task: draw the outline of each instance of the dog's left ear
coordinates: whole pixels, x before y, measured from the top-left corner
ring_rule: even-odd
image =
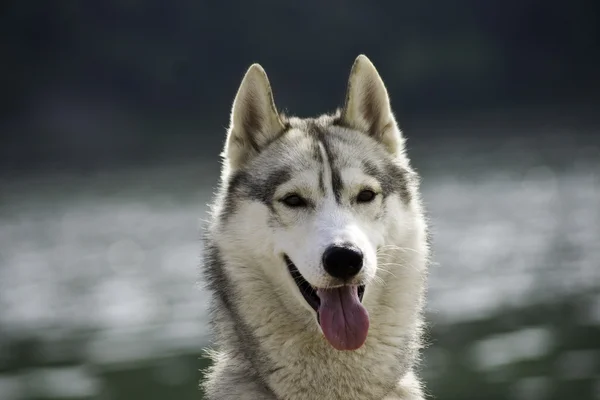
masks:
[[[352,66],[348,84],[345,104],[341,116],[342,123],[349,127],[366,133],[383,144],[390,153],[396,155],[402,151],[403,143],[402,138],[391,109],[391,105],[385,85],[372,62],[364,55],[359,55]]]
[[[230,169],[237,170],[254,157],[271,141],[281,134],[284,127],[275,105],[269,80],[263,68],[258,64],[253,64],[247,71],[239,88],[232,107],[231,118],[226,145],[223,155]]]

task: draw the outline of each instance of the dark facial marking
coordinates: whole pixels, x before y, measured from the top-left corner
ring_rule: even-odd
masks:
[[[362,163],[362,169],[364,173],[373,177],[379,181],[380,183],[384,178],[383,174],[380,169],[377,165],[368,160],[363,160]]]
[[[287,168],[282,168],[270,172],[265,178],[259,177],[256,179],[252,179],[248,181],[248,195],[252,198],[262,202],[268,206],[272,203],[274,194],[277,188],[281,185],[290,180],[292,176],[291,171]]]
[[[411,179],[414,173],[403,168],[390,161],[385,164],[385,166],[387,181],[386,179],[386,184],[391,188],[393,188],[393,191],[398,193],[405,204],[409,204],[412,199],[410,188]]]
[[[324,176],[325,172],[323,163],[323,159],[319,142],[315,140],[312,145],[313,157],[317,162],[319,166],[319,175],[318,173],[319,180],[318,185],[319,183],[319,190],[324,196],[325,192]]]
[[[314,121],[308,127],[308,132],[323,146],[328,160],[331,173],[332,187],[336,201],[340,204],[343,183],[339,169],[335,165],[336,157],[332,150],[332,146],[330,142],[328,134],[324,127]],[[323,190],[324,192],[324,185]]]
[[[240,197],[248,197],[254,200],[259,201],[266,205],[273,211],[273,196],[277,187],[291,179],[292,173],[288,166],[271,172],[266,176],[253,176],[244,170],[237,171],[230,179],[225,196],[224,207],[221,218],[226,219],[235,209],[236,199]],[[315,139],[311,150],[312,156],[321,166],[319,173],[319,188],[321,192],[325,192],[324,172],[325,166],[321,151],[321,145],[326,154],[331,172],[331,183],[336,201],[340,204],[343,185],[340,171],[336,163],[337,157],[333,150],[333,139],[352,145],[352,140],[344,135],[335,135],[327,131],[327,126],[331,125],[332,121],[307,120],[301,127]],[[403,201],[407,203],[411,201],[410,184],[413,174],[384,157],[384,161],[380,165],[368,160],[362,160],[362,167],[364,172],[378,180],[382,187],[383,196],[386,197],[393,193],[398,193]],[[286,130],[290,128],[290,123],[286,123]]]
[[[383,168],[378,166],[369,160],[362,160],[362,168],[365,173],[375,178],[380,183],[382,190],[382,194],[384,198],[394,193],[399,193],[402,200],[406,203],[410,202],[411,198],[409,187],[410,172],[398,166],[391,161],[385,161]]]
[[[230,178],[225,195],[223,212],[220,217],[224,222],[234,212],[237,198],[246,197],[261,202],[272,209],[272,203],[275,189],[292,178],[291,171],[287,168],[281,168],[270,172],[267,176],[253,176],[246,171],[240,170],[234,173]]]
[[[341,202],[341,198],[343,183],[339,169],[334,165],[335,160],[335,156],[332,151],[330,143],[325,140],[323,142],[324,148],[328,158],[331,174],[332,183],[332,187],[336,201],[338,204]]]

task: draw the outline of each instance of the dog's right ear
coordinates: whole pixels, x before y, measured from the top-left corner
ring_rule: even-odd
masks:
[[[364,55],[358,55],[352,67],[349,79],[345,105],[341,115],[343,124],[367,134],[384,145],[391,154],[397,155],[403,152],[403,140],[393,115],[387,90],[380,76],[372,62]]]
[[[284,127],[275,105],[269,81],[264,69],[258,64],[253,64],[246,73],[239,88],[233,104],[227,140],[223,155],[226,163],[231,171],[238,169],[255,156],[271,141],[281,134]]]

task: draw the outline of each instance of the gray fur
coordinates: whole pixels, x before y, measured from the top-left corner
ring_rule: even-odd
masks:
[[[353,66],[345,108],[335,114],[305,119],[281,116],[275,109],[269,84],[262,68],[253,66],[246,76],[236,99],[232,121],[238,121],[238,126],[230,128],[220,189],[212,206],[212,218],[206,229],[204,244],[204,279],[212,295],[211,314],[216,350],[212,354],[214,365],[207,373],[203,386],[210,400],[231,399],[310,400],[376,400],[423,399],[421,386],[414,373],[421,345],[422,316],[429,253],[426,225],[420,201],[418,179],[404,151],[404,141],[391,113],[385,88],[369,60],[362,55]],[[283,257],[289,255],[304,277],[312,286],[325,287],[334,283],[323,271],[318,261],[322,250],[340,231],[363,247],[367,266],[356,281],[367,286],[363,303],[370,313],[371,327],[365,345],[354,351],[336,351],[323,337],[313,311],[309,309],[289,275]],[[357,189],[374,183],[380,190],[379,198],[370,205],[358,205],[352,200]],[[300,210],[290,210],[280,203],[281,195],[295,189],[306,197],[308,206]],[[257,104],[246,103],[256,91],[262,98]],[[281,129],[270,131],[263,126],[264,120]],[[354,111],[346,108],[354,104]]]

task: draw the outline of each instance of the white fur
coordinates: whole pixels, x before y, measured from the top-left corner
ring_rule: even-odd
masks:
[[[227,316],[222,304],[217,302],[215,318],[219,349],[212,355],[215,363],[204,384],[209,399],[362,400],[421,400],[423,396],[420,383],[413,372],[419,351],[428,254],[426,226],[416,185],[411,187],[411,201],[406,204],[397,193],[366,204],[352,204],[351,200],[365,185],[379,191],[379,183],[356,166],[340,170],[344,184],[340,203],[336,202],[331,183],[331,170],[325,170],[325,193],[320,193],[317,161],[307,161],[301,171],[275,190],[274,198],[278,199],[290,192],[300,193],[315,204],[314,209],[291,209],[277,201],[273,202],[274,212],[260,202],[242,198],[225,221],[218,218],[224,211],[224,195],[230,175],[244,166],[260,175],[259,163],[251,162],[261,154],[248,146],[248,134],[261,146],[269,142],[283,125],[274,105],[268,80],[262,68],[254,64],[247,73],[235,100],[226,148],[222,192],[213,206],[213,219],[208,231],[210,240],[217,246],[226,275],[231,285],[233,305],[258,342],[265,359],[257,360],[243,352],[239,337],[234,338],[236,320]],[[366,264],[354,283],[367,283],[363,303],[370,314],[370,327],[366,343],[356,351],[336,351],[323,337],[313,309],[304,300],[282,260],[283,252],[289,256],[307,281],[316,287],[327,287],[333,283],[320,263],[325,247],[337,242],[349,242],[362,249]],[[386,89],[372,63],[364,56],[359,56],[352,69],[346,103],[341,117],[348,127],[331,127],[331,132],[358,138],[357,130],[381,143],[395,164],[408,167],[409,163],[404,153],[403,139],[393,117]],[[358,145],[346,144],[336,155],[350,161],[357,156],[377,157],[376,142],[366,141]],[[244,122],[249,109],[260,113],[264,128],[256,132],[244,131]],[[292,140],[297,136],[296,149],[305,149],[301,128],[292,128],[287,134]],[[296,157],[291,147],[289,152],[269,159],[270,166]],[[275,211],[283,224],[275,227],[268,220]],[[376,215],[385,206],[389,218],[377,219]],[[377,111],[364,113],[365,106]],[[326,159],[325,149],[321,148],[321,156]],[[257,104],[248,108],[251,100]]]

